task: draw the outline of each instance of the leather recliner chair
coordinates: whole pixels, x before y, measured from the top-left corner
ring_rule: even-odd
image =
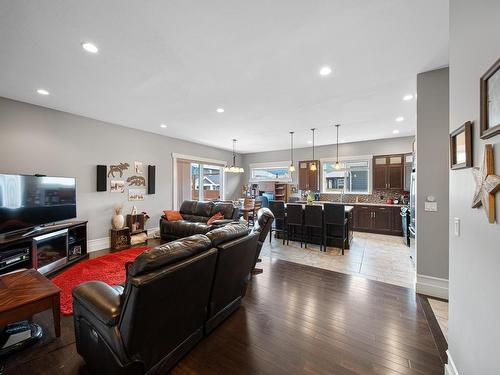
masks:
[[[246,228],[247,234],[249,230],[245,225],[239,224],[237,225],[230,225],[210,231],[207,235],[218,251],[218,255],[215,276],[210,298],[210,303],[207,321],[205,325],[206,333],[210,332],[221,323],[233,312],[238,308],[245,293],[250,273],[252,269],[257,247],[258,233],[251,233],[243,237],[239,234]],[[229,242],[225,242],[228,236],[228,232],[233,240]]]
[[[150,249],[140,255],[128,266],[125,287],[113,287],[98,281],[85,282],[73,289],[74,321],[77,351],[85,360],[91,373],[120,374],[164,374],[170,369],[209,331],[221,322],[240,305],[256,251],[257,234],[249,234],[246,225],[235,224],[219,228],[206,235],[196,235]]]
[[[162,240],[171,241],[181,238],[187,237],[196,234],[205,234],[211,230],[239,220],[239,209],[229,202],[217,202],[207,201],[209,202],[187,200],[182,203],[179,211],[184,220],[174,221],[168,221],[163,215],[160,219],[160,234]],[[224,215],[224,219],[214,221],[213,225],[208,225],[207,221],[218,212]]]

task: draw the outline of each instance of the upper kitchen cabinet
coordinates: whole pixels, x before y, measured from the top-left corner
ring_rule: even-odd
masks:
[[[373,157],[373,190],[403,190],[404,186],[404,163],[405,159],[403,154],[396,154],[394,155],[382,155]]]
[[[299,190],[305,190],[318,191],[320,190],[319,186],[320,164],[319,160],[309,160],[307,161],[299,161]],[[316,164],[316,170],[311,170],[311,165]]]

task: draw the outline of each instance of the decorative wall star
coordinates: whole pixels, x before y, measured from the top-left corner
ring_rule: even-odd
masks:
[[[475,167],[472,170],[476,184],[476,188],[472,204],[472,208],[477,208],[482,205],[484,208],[490,223],[495,223],[495,193],[500,190],[500,176],[494,174],[494,160],[493,145],[487,144],[485,147],[483,164],[481,168]]]

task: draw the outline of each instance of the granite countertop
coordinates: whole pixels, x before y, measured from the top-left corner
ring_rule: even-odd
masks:
[[[358,205],[375,206],[394,207],[402,207],[407,205],[401,204],[396,204],[378,203],[361,202],[355,203],[357,202],[351,203],[349,202],[344,204],[354,205]]]
[[[344,206],[345,212],[349,212],[353,210],[354,206],[350,203],[346,203]],[[303,206],[303,210],[307,204],[307,202],[305,201],[298,201],[296,202],[290,202],[293,204],[300,204]],[[312,205],[321,205],[324,203],[329,203],[331,202],[321,201],[313,201]]]
[[[343,204],[347,206],[363,205],[364,206],[372,206],[393,207],[401,207],[406,206],[408,205],[400,204],[394,204],[380,203],[360,202],[344,202]],[[341,204],[341,202],[331,201],[313,201],[314,204],[330,203],[334,203]],[[296,201],[298,202],[293,202],[296,203],[305,204],[308,202],[304,201]]]

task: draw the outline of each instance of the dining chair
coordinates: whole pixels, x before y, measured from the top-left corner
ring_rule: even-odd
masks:
[[[329,203],[325,203],[323,211],[324,213],[324,233],[325,250],[328,243],[328,239],[332,238],[333,239],[341,240],[342,242],[341,249],[342,247],[342,255],[344,255],[345,244],[346,240],[346,230],[348,222],[345,213],[345,206],[341,204]]]
[[[249,214],[249,221],[248,219],[249,225],[251,221],[252,222],[252,226],[255,225],[255,220],[257,217],[257,213],[262,207],[262,200],[259,200],[257,197],[254,201],[253,207],[253,211],[250,211]]]
[[[283,241],[283,245],[285,244],[286,224],[285,201],[270,200],[269,203],[269,208],[273,214],[275,219],[274,220],[273,225],[270,232],[269,242],[271,243],[272,239],[272,232],[278,233],[282,233],[281,234]]]
[[[300,245],[302,249],[304,231],[303,230],[303,210],[301,204],[293,204],[289,203],[286,207],[287,232],[287,246],[289,243],[289,239],[292,238],[292,240],[297,237],[297,228],[301,229],[299,235],[300,241]]]
[[[305,236],[305,248],[307,248],[307,244],[312,242],[314,229],[317,229],[320,234],[320,252],[324,248],[326,249],[325,242],[325,238],[323,234],[324,230],[323,217],[323,208],[319,205],[315,205],[309,204],[305,206],[304,221],[304,225],[306,233]]]

